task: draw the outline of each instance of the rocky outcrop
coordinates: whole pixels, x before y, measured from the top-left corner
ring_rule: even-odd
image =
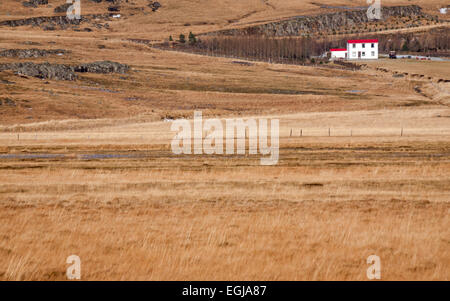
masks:
[[[27,26],[35,26],[49,29],[53,28],[53,29],[57,26],[62,29],[66,29],[70,26],[79,25],[82,23],[89,22],[94,19],[109,21],[109,14],[98,14],[96,15],[84,15],[79,19],[75,19],[71,20],[64,15],[62,16],[47,16],[28,18],[24,19],[10,20],[1,21],[0,26],[8,26],[12,27]]]
[[[223,30],[206,34],[209,35],[226,35],[230,36],[239,35],[255,35],[278,36],[296,36],[310,34],[323,31],[336,30],[343,27],[352,27],[361,24],[370,22],[368,18],[365,10],[355,10],[353,11],[345,11],[320,15],[314,16],[300,16],[281,21],[258,25],[244,28],[236,29]],[[424,15],[421,8],[416,5],[404,6],[382,7],[382,15],[384,19],[394,16],[399,17],[415,17]]]
[[[109,6],[108,9],[108,11],[113,12],[119,12],[120,10],[120,6]]]
[[[13,100],[9,98],[0,98],[0,106],[4,105],[13,106],[15,107],[16,106],[16,102]]]
[[[151,8],[153,12],[157,11],[158,9],[162,7],[162,6],[159,2],[153,1],[149,1],[148,7],[150,7]]]
[[[107,73],[124,73],[128,71],[129,67],[128,65],[107,61],[102,61],[74,66],[59,64],[50,64],[49,62],[37,64],[30,62],[18,63],[0,64],[0,71],[9,70],[14,71],[17,75],[24,76],[30,76],[43,79],[60,80],[74,80],[78,77],[75,72]]]
[[[23,2],[22,1],[23,6],[28,7],[32,7],[36,8],[39,5],[46,5],[48,4],[48,0],[31,0]]]
[[[233,64],[237,64],[243,66],[253,66],[254,64],[249,62],[243,61],[232,61]]]
[[[57,13],[66,13],[69,7],[73,5],[70,3],[66,3],[64,4],[63,4],[59,6],[55,7],[54,12]]]
[[[0,57],[7,57],[28,58],[32,58],[45,57],[50,55],[54,55],[65,54],[67,50],[59,49],[50,50],[38,49],[10,49],[6,50],[0,51]]]
[[[6,20],[0,22],[0,26],[7,26],[14,27],[31,25],[32,26],[41,26],[45,24],[52,24],[62,26],[70,25],[71,24],[78,25],[87,19],[82,16],[80,20],[75,19],[73,20],[68,19],[66,16],[44,16],[42,17],[36,17],[24,19],[12,20]]]
[[[127,65],[109,61],[98,61],[100,62],[96,62],[85,64],[80,65],[75,67],[75,71],[78,72],[103,73],[120,73],[124,74],[125,73],[129,70],[129,66]]]
[[[29,62],[22,63],[0,64],[0,71],[7,70],[13,70],[17,75],[26,76],[30,76],[38,78],[46,79],[63,80],[76,80],[76,75],[72,67],[66,65],[45,63],[37,64]]]

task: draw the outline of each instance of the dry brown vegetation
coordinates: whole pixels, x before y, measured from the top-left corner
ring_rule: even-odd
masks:
[[[162,40],[175,32],[207,31],[247,22],[257,22],[321,10],[309,2],[299,6],[297,1],[267,1],[276,8],[258,1],[219,1],[167,1],[159,12],[111,22],[112,31],[77,32],[56,30],[52,32],[30,27],[0,28],[0,48],[21,48],[64,49],[72,51],[66,55],[29,59],[25,61],[73,64],[107,59],[128,64],[133,68],[128,74],[82,74],[77,81],[51,81],[20,77],[9,71],[0,73],[0,134],[0,280],[65,280],[66,258],[73,253],[81,257],[83,280],[366,280],[367,256],[375,254],[381,258],[383,280],[449,280],[450,270],[450,133],[449,84],[437,80],[449,78],[449,62],[386,60],[366,63],[362,71],[350,71],[331,64],[324,66],[298,66],[255,62],[240,64],[234,59],[211,57],[156,49],[128,40],[134,38]],[[163,118],[192,117],[194,110],[201,110],[205,117],[267,117],[280,119],[280,162],[274,166],[259,166],[259,156],[174,156],[170,149],[170,123]],[[33,14],[42,15],[53,10],[45,7],[30,10],[16,5],[10,16],[1,15],[2,20]],[[433,11],[445,1],[426,1],[425,10]],[[252,11],[258,11],[235,23],[227,22]],[[361,4],[353,1],[327,2],[331,4]],[[406,77],[393,77],[393,72],[408,72]],[[15,58],[0,58],[1,63],[19,61]],[[392,1],[392,4],[409,4],[416,1]]]
[[[74,253],[82,258],[83,279],[148,280],[225,280],[238,279],[261,280],[365,280],[366,257],[374,253],[382,258],[384,280],[448,280],[449,254],[449,142],[450,128],[448,119],[436,116],[450,111],[425,109],[403,114],[397,111],[380,111],[327,113],[278,116],[282,122],[282,142],[279,165],[271,167],[261,167],[257,156],[235,157],[173,156],[168,145],[170,134],[167,123],[142,123],[95,130],[22,133],[18,142],[12,133],[1,134],[2,152],[11,156],[0,160],[1,225],[1,278],[11,280],[33,279],[48,280],[65,279],[65,258]],[[65,158],[27,158],[27,154],[64,154]],[[326,130],[319,127],[332,119],[333,137],[326,137]],[[289,137],[289,128],[304,130],[304,137]],[[122,158],[94,158],[96,154],[113,154]],[[398,133],[400,125],[407,125],[403,138]],[[363,130],[364,121],[373,125]],[[356,132],[350,137],[349,130],[359,128]]]

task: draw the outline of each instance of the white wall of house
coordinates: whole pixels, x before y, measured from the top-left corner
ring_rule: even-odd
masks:
[[[332,48],[331,53],[331,58],[334,59],[346,59],[347,57],[347,50],[333,50]]]
[[[348,59],[353,60],[378,59],[378,42],[376,42],[369,40],[351,40],[347,42]]]

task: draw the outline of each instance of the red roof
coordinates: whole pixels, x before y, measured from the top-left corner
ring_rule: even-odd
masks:
[[[368,39],[366,40],[348,40],[348,43],[378,43],[378,39]]]
[[[347,51],[347,49],[330,49],[331,52],[340,51]]]

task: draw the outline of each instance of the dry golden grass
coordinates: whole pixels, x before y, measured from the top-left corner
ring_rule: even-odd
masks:
[[[436,81],[440,79],[450,79],[449,77],[450,61],[427,61],[411,59],[399,59],[395,60],[383,59],[379,59],[381,60],[368,61],[364,63],[374,67],[382,67],[394,72],[395,71],[401,73],[406,72],[410,74],[422,74],[428,77],[432,77]]]
[[[9,125],[67,119],[134,118],[138,115],[144,120],[153,120],[166,117],[191,116],[194,109],[201,109],[208,115],[216,115],[223,116],[241,114],[249,115],[320,111],[352,111],[366,109],[393,108],[419,102],[426,102],[430,100],[414,91],[414,87],[421,84],[413,80],[397,79],[374,72],[354,72],[337,69],[332,66],[324,67],[309,67],[289,66],[255,62],[253,66],[241,66],[233,63],[234,59],[207,57],[197,55],[157,50],[133,43],[115,40],[108,42],[106,50],[93,49],[96,45],[89,46],[88,40],[81,39],[76,42],[72,39],[60,37],[57,46],[74,51],[65,58],[50,58],[55,63],[73,63],[100,60],[110,60],[128,63],[134,69],[126,75],[83,75],[75,82],[44,81],[30,78],[25,81],[6,71],[1,75],[2,79],[16,83],[11,85],[3,85],[3,96],[11,98],[18,104],[14,107],[4,106],[0,113],[3,125]],[[35,62],[41,62],[49,59],[34,59]],[[125,58],[118,50],[128,53]],[[438,93],[440,90],[435,89],[429,93]],[[4,43],[8,47],[15,47],[10,43]],[[364,93],[354,93],[353,90],[360,90]],[[18,61],[13,59],[4,59],[4,61]]]
[[[108,204],[98,205],[79,195],[79,201],[43,206],[10,203],[1,210],[2,219],[1,280],[65,280],[65,260],[68,255],[77,254],[82,259],[82,279],[141,280],[364,280],[367,267],[365,260],[370,254],[378,254],[382,261],[382,277],[386,280],[448,280],[449,255],[448,250],[448,204],[423,201],[392,200],[387,202],[366,200],[342,202],[324,202],[310,201],[298,202],[276,201],[229,203],[223,201],[169,202],[146,199],[125,201],[118,198]]]
[[[82,258],[82,277],[86,280],[353,280],[366,280],[366,258],[373,253],[382,259],[382,276],[384,280],[448,280],[450,259],[449,248],[449,209],[450,127],[448,121],[436,116],[449,110],[413,110],[407,115],[399,111],[373,111],[349,113],[308,113],[280,116],[282,137],[279,164],[271,167],[259,166],[259,156],[173,156],[168,145],[171,136],[167,123],[133,124],[87,130],[46,132],[26,133],[17,142],[10,133],[1,134],[2,153],[14,154],[65,153],[66,159],[0,159],[0,200],[2,223],[0,230],[0,280],[65,280],[65,258],[74,253]],[[323,137],[325,131],[314,133],[323,136],[289,137],[289,128],[303,126],[311,136],[317,126],[334,119],[330,126],[344,124],[348,130],[372,122],[372,133],[367,130],[360,136]],[[416,127],[416,132],[400,137],[395,132],[380,134],[383,130],[396,129],[403,124]],[[118,154],[135,156],[112,159],[82,159],[84,154]],[[438,123],[445,131],[435,131]]]

